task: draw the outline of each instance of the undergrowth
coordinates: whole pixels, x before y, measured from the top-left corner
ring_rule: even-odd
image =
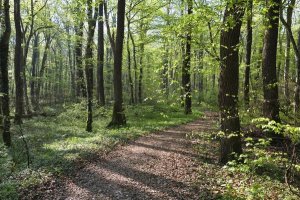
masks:
[[[296,200],[300,199],[300,161],[296,151],[299,147],[300,137],[300,128],[282,124],[262,118],[252,120],[252,126],[258,128],[254,130],[250,130],[251,133],[243,133],[243,140],[244,152],[234,161],[229,162],[226,166],[219,165],[218,161],[219,149],[218,134],[216,130],[212,130],[207,132],[194,133],[190,136],[195,142],[195,148],[198,152],[200,161],[198,185],[199,185],[203,194],[203,199],[238,200],[256,200],[265,199]],[[280,145],[274,146],[270,145],[272,140],[267,137],[267,133],[271,131],[277,135],[283,135],[285,142]]]

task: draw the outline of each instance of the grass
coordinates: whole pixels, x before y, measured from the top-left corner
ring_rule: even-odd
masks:
[[[40,184],[50,176],[65,173],[72,168],[74,162],[80,159],[85,159],[100,152],[105,152],[111,150],[115,145],[135,139],[150,132],[166,128],[172,126],[189,122],[201,116],[201,112],[195,109],[192,115],[184,115],[182,109],[175,106],[157,105],[128,106],[126,109],[127,125],[117,129],[110,129],[106,128],[111,118],[111,108],[95,108],[94,113],[93,132],[89,133],[85,131],[86,112],[84,104],[66,105],[59,110],[48,108],[48,112],[52,112],[58,114],[54,117],[37,117],[30,120],[26,120],[22,126],[12,126],[13,140],[13,147],[8,152],[3,146],[0,146],[0,176],[0,198],[9,199],[18,199],[17,191],[21,189]],[[27,168],[27,155],[24,140],[25,140],[29,148],[30,165]]]

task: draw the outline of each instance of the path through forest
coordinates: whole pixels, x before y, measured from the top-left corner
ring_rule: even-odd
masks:
[[[196,154],[193,148],[193,141],[189,139],[186,135],[195,131],[207,131],[212,130],[216,121],[216,114],[207,112],[205,117],[190,123],[171,128],[144,136],[124,146],[120,146],[106,155],[97,158],[89,161],[77,169],[75,174],[55,183],[53,187],[48,188],[46,192],[38,192],[34,194],[34,198],[41,199],[98,199],[102,200],[109,199],[118,199],[122,200],[129,199],[183,199],[199,199],[201,192],[195,183],[197,180],[199,165]]]

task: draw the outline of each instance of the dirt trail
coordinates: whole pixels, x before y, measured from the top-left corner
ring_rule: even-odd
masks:
[[[125,146],[121,146],[106,155],[88,162],[74,174],[62,181],[56,186],[47,192],[43,192],[43,197],[40,196],[36,199],[58,199],[79,200],[91,199],[108,200],[112,199],[126,200],[141,199],[145,200],[150,199],[164,200],[171,199],[180,199],[184,200],[191,199],[199,199],[201,193],[195,184],[197,177],[198,163],[197,156],[192,147],[192,141],[185,136],[194,131],[204,131],[211,130],[215,123],[217,117],[212,113],[206,113],[206,117],[193,122],[148,135],[130,143]]]

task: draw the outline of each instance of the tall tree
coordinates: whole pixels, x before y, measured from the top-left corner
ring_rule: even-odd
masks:
[[[45,45],[43,55],[39,72],[39,78],[37,82],[36,95],[36,100],[35,110],[39,110],[40,108],[40,98],[41,90],[43,82],[42,80],[44,76],[46,70],[48,55],[49,52],[47,51],[51,48],[50,47],[52,40],[50,33],[45,32],[44,34],[45,40]]]
[[[93,66],[94,68],[93,61],[93,41],[95,30],[97,14],[98,14],[97,9],[94,9],[93,2],[92,0],[87,0],[87,7],[88,25],[88,29],[87,42],[85,58],[85,69],[87,84],[87,109],[88,113],[87,120],[86,131],[91,132],[92,132],[92,120],[93,122],[92,115],[92,111],[93,91]],[[94,11],[94,15],[93,17],[93,13]]]
[[[263,88],[264,96],[263,111],[264,117],[277,121],[280,121],[279,114],[278,86],[276,66],[277,48],[278,33],[279,15],[279,11],[281,0],[268,0],[267,3],[268,8],[267,17],[268,23],[267,21],[267,26],[264,37],[264,41],[262,66]]]
[[[35,33],[34,36],[33,44],[32,57],[32,66],[31,73],[32,79],[30,82],[30,90],[31,102],[33,106],[34,104],[33,108],[35,109],[37,104],[36,93],[36,79],[38,67],[39,59],[39,33]]]
[[[297,43],[292,31],[291,24],[291,23],[289,24],[287,20],[284,19],[283,14],[283,8],[281,8],[280,17],[280,19],[285,28],[287,32],[287,36],[288,36],[291,43],[293,47],[295,53],[296,61],[296,71],[297,69],[296,81],[295,94],[294,99],[295,105],[294,110],[295,114],[299,114],[300,108],[300,30],[298,30],[298,43]],[[292,4],[292,8],[294,5],[294,1],[293,0],[290,3]],[[291,5],[289,5],[288,9],[289,9]]]
[[[98,59],[97,78],[97,98],[99,105],[104,106],[105,104],[104,82],[104,76],[103,72],[104,68],[104,23],[103,18],[104,20],[103,11],[103,3],[102,1],[99,5],[99,9],[98,32]]]
[[[130,104],[134,104],[135,103],[134,92],[134,86],[132,78],[131,65],[131,57],[130,40],[130,31],[131,19],[129,15],[130,15],[130,11],[127,16],[126,14],[127,22],[127,39],[126,43],[127,49],[127,60],[128,70],[128,74],[130,93]],[[131,9],[132,5],[132,3],[131,2],[129,9]]]
[[[186,38],[185,51],[183,59],[182,74],[182,85],[184,92],[184,102],[185,114],[191,114],[192,112],[191,105],[192,107],[192,99],[191,94],[192,96],[191,89],[191,44],[192,40],[191,35],[191,24],[189,23],[187,29],[188,27]],[[188,0],[188,15],[191,15],[192,13],[193,2],[192,0]]]
[[[11,33],[10,13],[10,9],[9,0],[4,0],[3,4],[3,11],[0,11],[4,14],[0,17],[4,16],[4,20],[2,21],[1,19],[1,30],[4,30],[0,38],[0,78],[1,78],[0,82],[1,104],[0,102],[3,118],[2,125],[3,131],[3,140],[6,146],[10,147],[11,145],[10,125],[10,121],[9,88],[8,66],[9,48],[9,41]],[[2,5],[2,0],[1,3]]]
[[[245,72],[244,91],[244,97],[245,107],[248,108],[249,108],[249,103],[250,99],[249,95],[250,87],[250,66],[251,62],[252,44],[252,38],[253,34],[252,27],[252,16],[253,0],[248,0],[247,11],[247,28],[246,47],[246,60],[245,64],[246,64]]]
[[[16,33],[15,42],[15,56],[14,61],[15,73],[14,71],[15,77],[16,94],[15,97],[16,98],[15,105],[15,123],[17,124],[21,124],[22,122],[22,117],[24,110],[24,99],[23,74],[23,67],[24,67],[22,62],[23,60],[23,50],[22,46],[23,42],[22,37],[21,23],[20,4],[20,0],[14,0],[14,13],[15,29]]]
[[[77,96],[86,97],[86,89],[84,76],[83,65],[83,55],[82,51],[83,45],[83,31],[84,23],[81,21],[75,28],[76,36],[75,51],[76,69],[76,94]]]
[[[289,35],[288,31],[286,31],[286,46],[285,57],[284,76],[284,92],[287,104],[288,105],[290,104],[290,100],[289,83],[290,78],[289,75],[290,69],[291,49],[291,39]],[[292,19],[293,11],[295,4],[296,0],[291,0],[288,6],[287,11],[287,18],[286,23],[287,21],[287,26],[291,27],[292,23]]]
[[[240,122],[238,110],[238,99],[239,77],[239,56],[238,47],[242,22],[241,20],[244,13],[244,8],[243,1],[237,1],[234,3],[227,3],[225,10],[223,21],[223,27],[220,38],[220,61],[221,67],[219,83],[219,105],[221,117],[221,130],[225,135],[221,138],[220,155],[220,162],[225,165],[229,160],[233,159],[232,153],[241,154],[242,152],[240,129]]]
[[[112,120],[108,126],[125,125],[126,123],[126,119],[123,106],[122,80],[122,63],[123,47],[124,33],[125,11],[125,0],[118,0],[117,23],[117,27],[116,42],[114,58],[114,71],[113,75],[114,79],[113,86],[114,84],[114,104],[113,111]]]

